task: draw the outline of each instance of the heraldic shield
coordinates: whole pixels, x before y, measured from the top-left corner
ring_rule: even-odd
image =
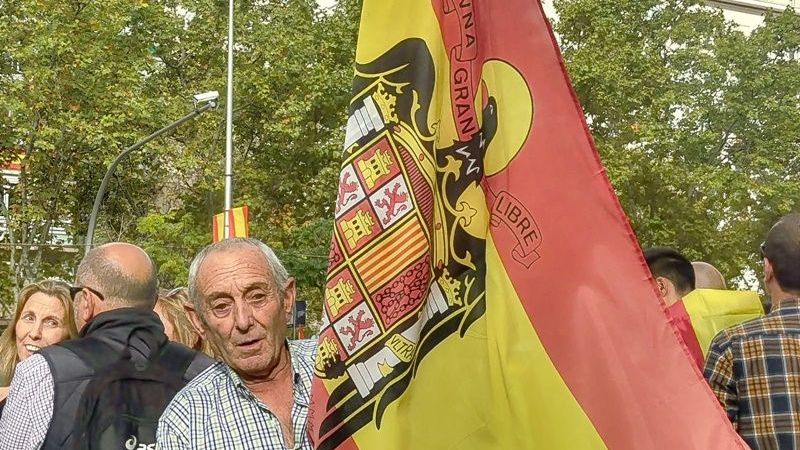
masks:
[[[372,420],[379,428],[385,408],[404,394],[424,358],[443,340],[454,335],[462,337],[472,325],[486,313],[485,248],[492,207],[518,208],[512,201],[490,193],[485,178],[501,171],[521,149],[530,130],[533,110],[532,100],[515,120],[525,127],[501,127],[503,107],[492,94],[493,77],[481,78],[481,69],[490,65],[492,74],[519,88],[520,99],[532,98],[522,77],[509,64],[494,60],[480,64],[461,42],[454,43],[450,66],[450,89],[443,94],[435,92],[437,68],[425,40],[410,38],[400,42],[371,63],[357,65],[335,211],[335,228],[331,246],[322,325],[315,368],[317,376],[325,380],[330,392],[326,410],[314,411],[320,427],[311,433],[323,437],[317,448],[334,448]],[[441,108],[448,108],[456,138],[441,142]],[[535,241],[530,249],[523,249],[520,259],[529,264],[536,259]],[[531,218],[528,224],[529,234],[539,240],[538,230]],[[492,143],[502,139],[505,148],[495,150]]]

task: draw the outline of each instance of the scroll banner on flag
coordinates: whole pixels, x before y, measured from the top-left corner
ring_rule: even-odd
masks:
[[[249,210],[248,205],[236,208],[229,209],[230,237],[240,237],[245,238],[249,237]],[[218,242],[225,239],[224,232],[224,212],[215,215],[212,222],[212,232],[213,242]]]
[[[745,448],[670,324],[634,235],[606,177],[540,4],[529,0],[364,0],[353,90],[343,156],[308,429],[317,449],[720,449]]]

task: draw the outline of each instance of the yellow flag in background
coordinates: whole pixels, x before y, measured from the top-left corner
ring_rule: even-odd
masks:
[[[746,321],[760,317],[764,315],[763,305],[757,293],[750,291],[738,291],[703,289],[696,289],[684,297],[683,301],[702,351],[704,357],[707,356],[711,342],[714,336],[722,330]]]

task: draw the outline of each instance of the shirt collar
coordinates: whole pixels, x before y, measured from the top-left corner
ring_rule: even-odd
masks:
[[[781,300],[776,308],[772,309],[771,313],[774,312],[782,312],[785,310],[796,309],[800,309],[800,297],[794,297]]]
[[[310,386],[306,386],[301,375],[307,369],[302,361],[303,359],[296,356],[296,351],[288,340],[283,344],[288,348],[293,374],[293,395],[295,403],[302,406],[309,406],[310,393],[309,392]],[[239,394],[250,400],[258,400],[250,389],[246,386],[240,376],[228,365],[223,363],[224,368],[228,376]]]

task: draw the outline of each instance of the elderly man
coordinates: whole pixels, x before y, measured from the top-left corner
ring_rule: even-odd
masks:
[[[189,294],[194,310],[190,315],[195,326],[203,337],[214,344],[227,364],[217,363],[202,373],[177,394],[163,414],[158,424],[157,447],[164,450],[183,449],[221,449],[246,448],[269,449],[312,449],[306,429],[315,347],[315,341],[287,341],[287,324],[295,298],[295,284],[271,249],[260,241],[253,239],[229,239],[207,246],[195,258],[189,270]]]
[[[723,330],[713,339],[707,360],[704,374],[736,430],[752,449],[796,449],[800,440],[800,412],[797,407],[800,402],[800,282],[800,214],[791,214],[780,219],[768,233],[761,250],[764,267],[764,285],[773,302],[773,309],[766,316]]]
[[[79,445],[95,445],[91,439],[94,435],[79,427],[86,419],[115,415],[129,417],[134,402],[114,398],[108,399],[116,406],[99,411],[82,408],[83,395],[95,393],[92,382],[105,379],[108,366],[116,367],[121,355],[126,355],[126,361],[143,371],[157,358],[163,357],[179,363],[159,381],[179,388],[171,390],[172,395],[190,379],[213,363],[209,357],[176,344],[168,344],[163,326],[153,310],[157,292],[156,268],[148,255],[139,247],[124,243],[110,243],[91,250],[82,260],[76,274],[77,286],[72,289],[76,324],[80,330],[80,338],[45,348],[19,365],[12,381],[8,402],[0,422],[0,450],[75,448]],[[146,392],[137,391],[130,379],[105,393],[124,391],[163,401],[147,407],[156,414],[148,420],[154,421],[171,397],[165,399],[157,393],[163,391],[153,380],[145,385]],[[117,428],[111,429],[106,436],[114,441],[114,447],[121,448],[126,441],[136,440],[143,446],[154,445],[155,429],[144,427],[127,429],[124,437],[116,434]],[[165,364],[159,368],[168,369],[172,364]]]

